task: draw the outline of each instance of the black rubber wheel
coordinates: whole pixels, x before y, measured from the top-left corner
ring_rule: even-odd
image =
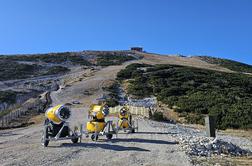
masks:
[[[47,140],[49,137],[48,131],[48,127],[46,126],[43,131],[41,142],[44,147],[47,147],[49,143],[49,140]]]
[[[132,125],[132,115],[130,115],[129,118],[129,124]]]
[[[72,138],[71,141],[74,143],[78,143],[78,139],[79,140],[77,136],[76,138]]]
[[[98,135],[94,134],[93,135],[92,133],[91,138],[93,141],[97,141],[98,139]]]
[[[111,138],[112,140],[113,134],[108,134],[107,133],[106,138],[110,140]]]
[[[132,128],[131,133],[135,133],[135,129],[133,129]]]

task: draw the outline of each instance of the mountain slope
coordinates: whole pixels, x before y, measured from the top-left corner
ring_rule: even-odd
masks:
[[[181,116],[185,116],[189,123],[203,123],[204,119],[203,115],[210,114],[217,116],[217,124],[219,128],[252,128],[252,104],[251,106],[252,98],[252,78],[249,76],[236,73],[226,73],[222,72],[175,65],[166,65],[168,64],[158,65],[131,64],[123,70],[119,72],[117,76],[120,81],[128,80],[128,94],[133,95],[133,97],[142,98],[152,96],[156,96],[158,100],[168,105],[171,109],[175,109]]]
[[[218,58],[207,56],[198,56],[198,58],[204,61],[209,63],[218,65],[225,68],[229,69],[233,71],[245,73],[252,73],[252,65],[250,65],[243,63],[231,60],[226,59]]]

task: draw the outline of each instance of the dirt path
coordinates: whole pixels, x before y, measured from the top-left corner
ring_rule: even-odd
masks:
[[[40,132],[41,126],[35,126],[28,128],[16,130],[12,130],[1,132],[1,138],[12,135],[11,138],[0,143],[0,154],[1,158],[0,161],[1,165],[47,165],[51,164],[56,165],[117,165],[161,165],[190,165],[189,158],[181,151],[177,142],[174,137],[172,137],[171,133],[163,128],[158,128],[151,126],[151,122],[147,120],[140,120],[139,123],[140,132],[135,134],[130,134],[122,133],[118,135],[119,136],[111,141],[108,141],[103,138],[98,142],[93,142],[89,139],[84,139],[83,143],[73,144],[68,141],[52,142],[49,147],[45,148],[42,147],[39,142],[41,133]]]
[[[168,129],[152,126],[150,120],[139,119],[139,133],[133,134],[121,133],[111,141],[108,141],[103,138],[98,142],[93,142],[87,138],[83,139],[82,143],[76,144],[72,144],[69,140],[56,142],[50,142],[49,147],[44,148],[40,143],[42,124],[18,129],[0,131],[0,161],[1,165],[86,165],[90,165],[94,166],[103,165],[144,165],[148,166],[177,165],[190,165],[189,159],[184,152],[180,150],[177,140],[169,133]],[[95,72],[93,76],[83,79],[65,88],[52,93],[51,96],[53,101],[53,105],[64,103],[68,103],[77,100],[82,103],[72,107],[72,119],[71,121],[73,125],[82,124],[86,122],[87,114],[87,109],[90,103],[94,102],[96,98],[101,97],[102,93],[101,86],[104,81],[107,81],[115,78],[117,72],[123,68],[128,64],[134,62],[130,62],[120,66],[111,66]],[[91,93],[88,95],[85,93],[87,92]]]

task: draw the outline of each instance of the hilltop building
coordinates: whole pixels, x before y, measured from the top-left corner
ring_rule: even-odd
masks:
[[[141,47],[131,47],[131,51],[136,51],[143,52],[143,48]]]

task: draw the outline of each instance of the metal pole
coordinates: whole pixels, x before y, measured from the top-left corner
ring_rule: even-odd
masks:
[[[209,116],[209,115],[205,117],[205,119],[206,133],[207,137],[216,137],[216,121],[214,116]]]

